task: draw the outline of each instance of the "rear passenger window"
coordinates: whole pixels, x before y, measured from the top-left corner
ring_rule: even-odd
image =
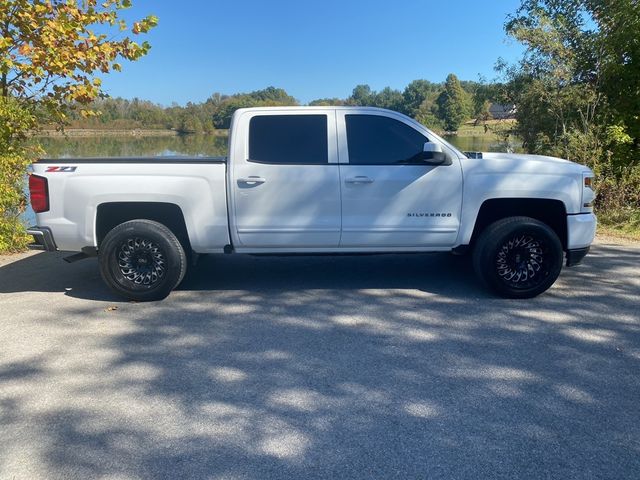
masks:
[[[249,135],[249,161],[253,162],[275,164],[328,164],[327,115],[264,115],[262,116],[255,116],[250,120]]]
[[[392,118],[376,115],[345,115],[349,158],[349,164],[372,165],[418,164],[424,165],[423,158],[424,145],[429,139],[408,125]]]

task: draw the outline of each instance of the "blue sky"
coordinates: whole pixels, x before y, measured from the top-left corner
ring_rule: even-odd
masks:
[[[194,0],[172,1],[134,0],[134,7],[126,11],[125,17],[130,19],[152,14],[159,16],[159,26],[144,37],[153,45],[150,54],[137,62],[124,64],[123,72],[108,75],[103,81],[104,90],[113,96],[142,98],[165,104],[203,101],[216,91],[229,94],[259,89],[269,86],[281,87],[305,104],[315,98],[348,96],[355,85],[365,83],[378,90],[386,86],[401,89],[413,79],[423,78],[440,82],[452,71],[462,79],[477,80],[479,73],[489,79],[495,76],[493,67],[499,56],[514,61],[521,52],[521,47],[505,37],[503,26],[506,15],[515,11],[520,0],[386,0],[297,0],[234,0],[216,1]]]

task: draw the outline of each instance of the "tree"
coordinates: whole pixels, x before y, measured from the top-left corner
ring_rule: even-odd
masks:
[[[264,89],[255,91],[248,94],[249,97],[265,105],[294,105],[298,103],[295,98],[287,94],[285,90],[281,88],[276,88],[271,86]]]
[[[491,115],[489,110],[491,103],[508,104],[510,100],[504,96],[504,85],[499,83],[487,83],[482,77],[481,80],[478,84],[472,96],[472,102],[473,114],[476,120],[485,121],[490,119]]]
[[[265,89],[243,94],[237,94],[221,99],[214,111],[213,116],[213,123],[215,128],[226,129],[230,127],[231,119],[234,112],[240,108],[244,108],[262,106],[283,106],[298,105],[297,100],[291,96],[283,89],[272,87],[268,87]]]
[[[309,101],[309,106],[341,106],[345,104],[345,100],[343,100],[339,98],[319,98],[321,99],[316,99],[310,102]]]
[[[640,197],[640,117],[638,113],[640,106],[640,36],[640,3],[636,0],[522,0],[520,8],[506,21],[506,32],[526,47],[523,57],[516,65],[499,65],[507,81],[507,90],[517,108],[518,131],[528,151],[559,156],[588,165],[595,170],[598,193],[596,207],[628,212],[635,208],[635,216],[639,219]]]
[[[625,132],[632,140],[631,144],[635,146],[635,151],[628,151],[628,158],[637,158],[640,148],[640,79],[640,2],[628,0],[590,0],[591,9],[599,27],[599,40],[603,55],[602,74],[602,91],[606,96],[614,118],[614,122],[623,128]]]
[[[463,90],[457,77],[453,74],[449,74],[445,82],[445,88],[438,98],[437,102],[439,115],[442,120],[447,131],[456,131],[465,119],[469,118],[470,112],[470,102],[468,94]]]
[[[121,60],[135,61],[145,55],[151,48],[147,42],[137,43],[122,33],[120,39],[117,32],[129,31],[134,35],[147,32],[157,24],[157,17],[149,16],[129,26],[120,16],[120,12],[131,5],[131,0],[69,0],[64,2],[51,0],[0,0],[0,136],[3,183],[0,217],[1,248],[5,250],[19,248],[24,244],[24,233],[19,230],[19,215],[25,205],[22,182],[10,181],[16,171],[24,172],[23,168],[29,161],[33,151],[24,146],[27,131],[37,125],[35,118],[41,121],[52,120],[61,124],[68,118],[69,111],[76,106],[87,105],[101,95],[101,81],[95,74],[121,70]]]
[[[367,106],[390,109],[393,110],[402,110],[404,101],[402,94],[400,91],[387,87],[379,92],[375,92],[367,85],[357,85],[354,89],[351,96],[344,102],[348,105],[357,106]]]
[[[515,66],[499,65],[509,81],[508,88],[510,97],[517,108],[518,131],[527,150],[533,153],[548,153],[584,163],[590,163],[603,153],[602,136],[599,117],[606,114],[604,110],[604,98],[601,92],[603,53],[595,31],[585,25],[588,17],[587,3],[583,0],[523,0],[521,7],[506,23],[507,33],[526,46],[526,51],[521,61]],[[572,148],[579,144],[581,148]]]
[[[67,107],[75,102],[86,105],[101,94],[101,80],[94,75],[98,72],[106,74],[113,70],[121,71],[121,60],[135,61],[145,55],[151,47],[147,42],[137,43],[127,36],[117,39],[113,38],[114,30],[127,31],[129,27],[125,21],[119,18],[120,11],[131,6],[131,0],[91,0],[62,2],[47,0],[0,0],[0,95],[5,98],[10,96],[23,100],[34,100],[44,105],[57,120],[63,120]],[[146,32],[157,24],[157,17],[149,16],[132,24],[130,32],[135,35]]]
[[[402,113],[414,117],[417,115],[422,105],[428,98],[432,97],[442,89],[442,84],[437,84],[424,80],[415,80],[408,84],[402,94],[403,98]]]
[[[427,98],[420,106],[414,117],[418,122],[434,130],[444,130],[444,125],[441,119],[440,119],[437,102],[432,98]]]
[[[372,96],[372,91],[369,85],[361,84],[356,86],[353,90],[352,94],[347,100],[347,105],[362,106],[366,106],[371,104]]]
[[[403,97],[401,92],[386,86],[383,90],[372,95],[371,98],[370,105],[375,107],[398,111],[403,110]]]
[[[191,134],[201,134],[205,131],[201,120],[197,116],[191,115],[185,112],[182,117],[180,125],[178,129],[180,133]]]
[[[26,205],[26,200],[23,193],[25,172],[30,158],[38,153],[38,149],[26,143],[27,132],[36,126],[36,119],[34,114],[28,110],[21,107],[17,101],[10,97],[6,98],[0,97],[0,252],[12,251],[23,247],[28,241],[24,228],[20,220],[20,216]]]

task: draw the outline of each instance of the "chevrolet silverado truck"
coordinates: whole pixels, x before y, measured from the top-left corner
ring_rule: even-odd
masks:
[[[162,300],[181,282],[191,261],[202,254],[332,254],[444,252],[471,253],[474,268],[481,281],[498,295],[511,298],[531,298],[547,290],[557,280],[566,258],[566,266],[578,264],[587,253],[595,235],[593,172],[585,166],[547,156],[462,152],[408,116],[382,109],[354,107],[276,107],[239,109],[234,113],[229,136],[228,157],[91,158],[44,159],[33,164],[29,179],[31,203],[38,223],[28,231],[34,238],[33,248],[76,252],[69,261],[97,255],[102,278],[115,293],[135,301]]]

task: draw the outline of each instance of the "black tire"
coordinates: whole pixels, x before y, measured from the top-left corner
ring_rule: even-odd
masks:
[[[163,224],[150,220],[140,219],[126,222],[115,227],[106,235],[99,247],[99,262],[101,275],[106,284],[119,295],[131,300],[140,301],[151,301],[164,299],[182,280],[187,270],[187,260],[183,247],[173,232]]]
[[[501,296],[507,298],[532,298],[542,293],[552,286],[562,270],[563,258],[563,250],[561,242],[557,235],[548,225],[529,217],[509,217],[497,221],[486,228],[479,237],[474,247],[473,260],[475,272],[485,285]]]

